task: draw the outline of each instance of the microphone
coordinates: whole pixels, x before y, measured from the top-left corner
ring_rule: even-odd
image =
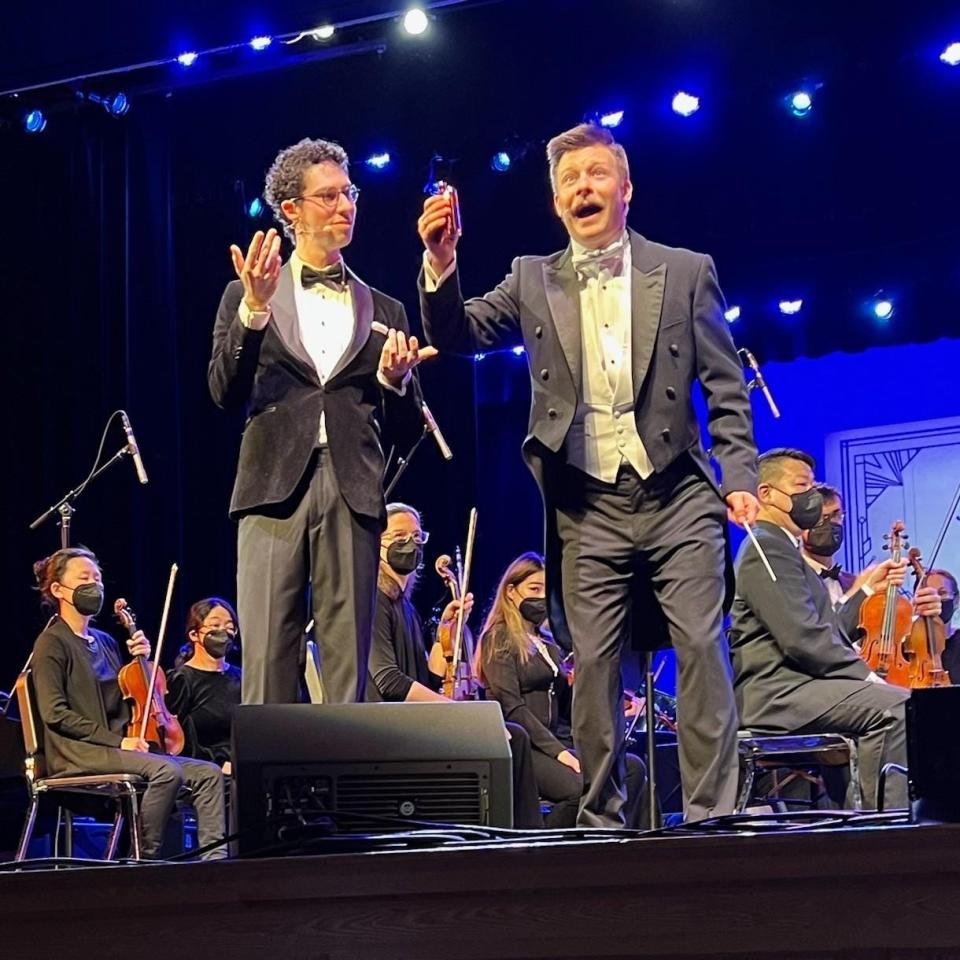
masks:
[[[121,410],[120,412],[123,429],[127,438],[127,449],[133,459],[139,481],[142,484],[148,484],[148,477],[144,467],[130,421],[125,411]]]
[[[753,371],[754,378],[748,385],[748,390],[759,387],[769,406],[771,412],[774,418],[780,418],[780,412],[765,381],[759,365],[754,355],[747,348],[740,348],[737,352],[741,356],[744,363],[747,366]]]
[[[448,461],[452,459],[453,455],[451,450],[444,438],[433,416],[425,401],[422,405],[422,411],[427,431],[432,434],[444,459]]]

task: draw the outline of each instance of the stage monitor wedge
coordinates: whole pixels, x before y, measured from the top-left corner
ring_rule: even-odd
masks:
[[[324,704],[238,706],[233,715],[233,803],[231,832],[242,834],[233,849],[239,855],[274,855],[307,849],[311,839],[331,833],[366,834],[415,829],[423,824],[462,824],[507,827],[513,826],[511,757],[500,707],[496,702],[437,703]]]

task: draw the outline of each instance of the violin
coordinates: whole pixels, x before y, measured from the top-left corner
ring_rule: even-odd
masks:
[[[465,622],[463,605],[460,604],[456,619],[451,622],[439,622],[435,639],[441,646],[446,666],[442,687],[443,695],[453,700],[473,700],[479,697],[479,682],[473,671],[473,638]],[[457,571],[452,570],[453,561],[449,555],[443,555],[437,558],[435,565],[436,572],[447,585],[454,601],[461,600],[466,594],[476,526],[476,509],[472,509],[468,531],[466,567],[461,563],[458,549]]]
[[[926,688],[952,685],[949,674],[943,667],[941,659],[946,640],[946,626],[939,616],[921,616],[915,620],[905,644],[909,667],[909,687],[914,688]],[[908,558],[915,576],[914,591],[926,585],[926,573],[921,562],[921,553],[919,548],[911,547],[908,552]]]
[[[126,731],[127,737],[144,739],[161,753],[177,757],[182,751],[185,744],[184,733],[176,716],[170,713],[164,701],[167,688],[165,675],[158,665],[167,608],[165,608],[163,621],[153,664],[142,655],[135,657],[131,662],[120,669],[117,680],[124,698],[131,701],[131,718]],[[115,615],[133,637],[137,630],[135,617],[126,600],[119,597],[114,604]]]
[[[861,606],[860,613],[859,633],[861,640],[861,656],[871,670],[889,683],[904,687],[910,687],[910,664],[905,654],[905,640],[911,632],[913,617],[912,603],[899,593],[897,585],[891,583],[883,593],[876,593],[866,598]],[[885,549],[889,549],[893,560],[900,561],[906,540],[903,521],[894,521],[889,534],[884,535]]]

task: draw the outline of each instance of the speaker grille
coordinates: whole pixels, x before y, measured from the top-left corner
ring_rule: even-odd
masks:
[[[443,773],[401,774],[377,773],[341,776],[336,780],[335,793],[338,824],[344,829],[370,831],[376,817],[392,818],[466,824],[484,824],[487,819],[485,786],[477,772]],[[405,825],[384,822],[382,829],[406,829]],[[355,821],[349,814],[360,815]]]

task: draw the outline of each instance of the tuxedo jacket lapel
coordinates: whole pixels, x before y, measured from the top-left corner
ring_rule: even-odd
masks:
[[[631,231],[630,235],[632,267],[631,271],[632,355],[631,359],[634,397],[638,397],[649,368],[660,324],[666,275],[666,264],[652,262],[650,257],[645,254],[643,238]]]
[[[542,269],[546,296],[550,312],[563,352],[570,375],[574,395],[581,394],[582,359],[582,343],[580,297],[577,279],[569,248],[555,260],[544,263]]]
[[[314,378],[319,382],[317,371],[301,339],[299,321],[296,307],[292,266],[288,260],[281,271],[276,292],[271,302],[271,321],[285,347],[310,370]]]

